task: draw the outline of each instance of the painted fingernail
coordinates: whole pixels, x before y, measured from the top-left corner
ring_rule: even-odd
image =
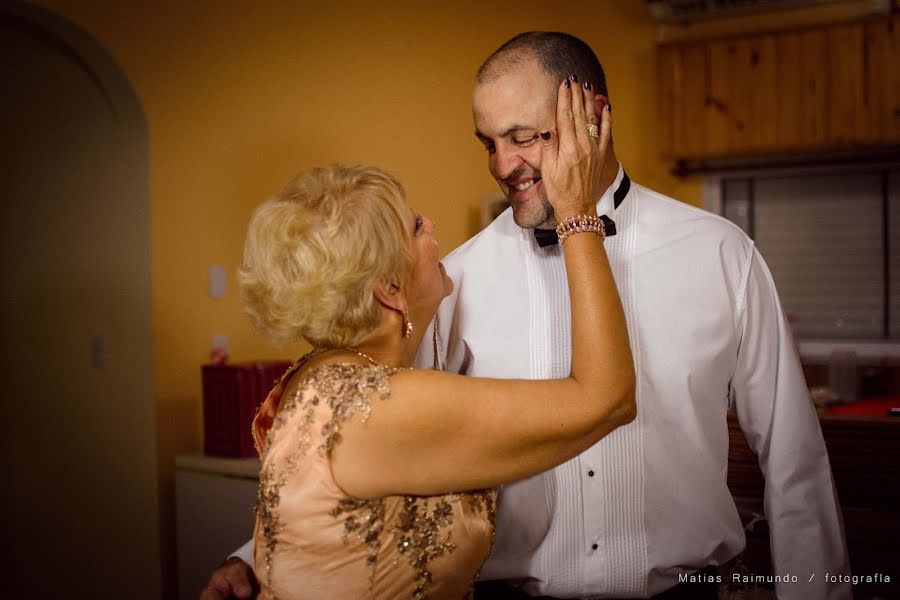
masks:
[[[570,87],[570,79],[566,79],[565,81],[565,85],[566,89],[569,89]]]
[[[590,85],[588,82],[584,82],[582,85],[582,86],[585,91],[589,91],[590,89]]]
[[[594,91],[594,87],[592,83],[587,83],[589,91]]]
[[[577,76],[576,74],[571,74],[568,79],[575,83],[579,82],[578,81]]]
[[[551,135],[552,134],[548,131],[546,132],[540,132],[540,137],[545,141],[550,139]]]
[[[605,108],[606,112],[611,113],[611,106],[610,104],[606,104]]]

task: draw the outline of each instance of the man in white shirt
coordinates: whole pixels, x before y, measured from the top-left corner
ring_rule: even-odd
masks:
[[[631,182],[617,161],[612,143],[603,171],[598,213],[607,217],[607,249],[625,309],[636,365],[638,418],[571,461],[541,475],[503,487],[499,499],[496,541],[480,579],[510,581],[519,591],[501,591],[504,597],[613,598],[716,598],[716,587],[679,582],[679,575],[695,573],[707,580],[716,575],[708,569],[736,557],[746,545],[742,524],[727,485],[728,442],[727,411],[733,408],[766,478],[765,501],[774,567],[778,598],[811,600],[851,598],[850,584],[828,583],[825,577],[849,573],[839,508],[823,438],[771,276],[753,243],[739,228],[716,216],[678,202]],[[580,40],[565,34],[535,32],[518,35],[495,52],[480,69],[472,100],[476,133],[488,152],[489,167],[512,207],[443,261],[456,289],[441,305],[434,344],[423,344],[417,363],[477,376],[531,378],[560,378],[570,371],[570,315],[563,258],[553,239],[556,222],[540,181],[539,132],[554,129],[556,92],[559,81],[573,74],[573,84],[591,84],[598,96],[597,114],[609,100],[603,71],[592,50]]]

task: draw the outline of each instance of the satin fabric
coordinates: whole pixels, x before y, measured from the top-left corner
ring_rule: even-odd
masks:
[[[330,463],[330,444],[340,444],[340,413],[363,419],[369,410],[377,411],[379,402],[389,402],[389,369],[373,366],[328,365],[315,370],[301,382],[293,381],[297,366],[291,369],[267,398],[252,428],[261,454],[261,481],[254,540],[255,571],[261,587],[260,600],[275,599],[369,598],[374,599],[423,598],[456,600],[470,596],[472,583],[488,553],[492,542],[495,493],[489,492],[423,497],[394,496],[370,500],[355,499],[344,492],[335,480]],[[347,398],[332,398],[335,390],[351,390]]]

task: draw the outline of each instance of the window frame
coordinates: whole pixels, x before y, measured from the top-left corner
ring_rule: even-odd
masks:
[[[900,165],[895,161],[874,161],[866,164],[787,166],[732,168],[703,173],[701,185],[702,208],[724,218],[724,181],[731,179],[752,179],[782,177],[797,177],[881,172],[884,178],[889,178],[892,170],[898,172],[893,183],[895,188],[888,192],[888,181],[883,180],[884,195],[882,220],[885,245],[884,279],[885,283],[885,324],[884,337],[851,339],[809,338],[798,338],[795,343],[802,360],[813,362],[827,361],[834,351],[854,350],[861,359],[882,359],[900,356],[900,339],[890,338],[888,319],[900,320],[900,314],[890,314],[890,246],[891,240],[889,228],[889,202],[900,202]],[[900,234],[895,233],[894,238],[900,240]],[[900,206],[893,209],[900,210]]]

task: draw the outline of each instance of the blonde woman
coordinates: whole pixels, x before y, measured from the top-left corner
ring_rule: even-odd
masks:
[[[602,225],[594,210],[598,194],[592,188],[610,136],[609,114],[594,115],[593,90],[566,81],[559,86],[556,131],[534,132],[529,143],[542,145],[541,183],[556,213],[567,268],[572,311],[572,369],[568,379],[541,381],[482,379],[410,368],[425,328],[453,285],[440,264],[433,222],[407,208],[399,182],[380,170],[362,167],[330,167],[302,176],[257,210],[250,224],[241,276],[241,297],[253,321],[271,337],[282,340],[306,339],[315,349],[290,369],[270,394],[253,425],[262,463],[253,552],[261,598],[463,598],[492,545],[494,486],[542,472],[570,459],[635,417],[633,366],[623,314],[603,245]]]

